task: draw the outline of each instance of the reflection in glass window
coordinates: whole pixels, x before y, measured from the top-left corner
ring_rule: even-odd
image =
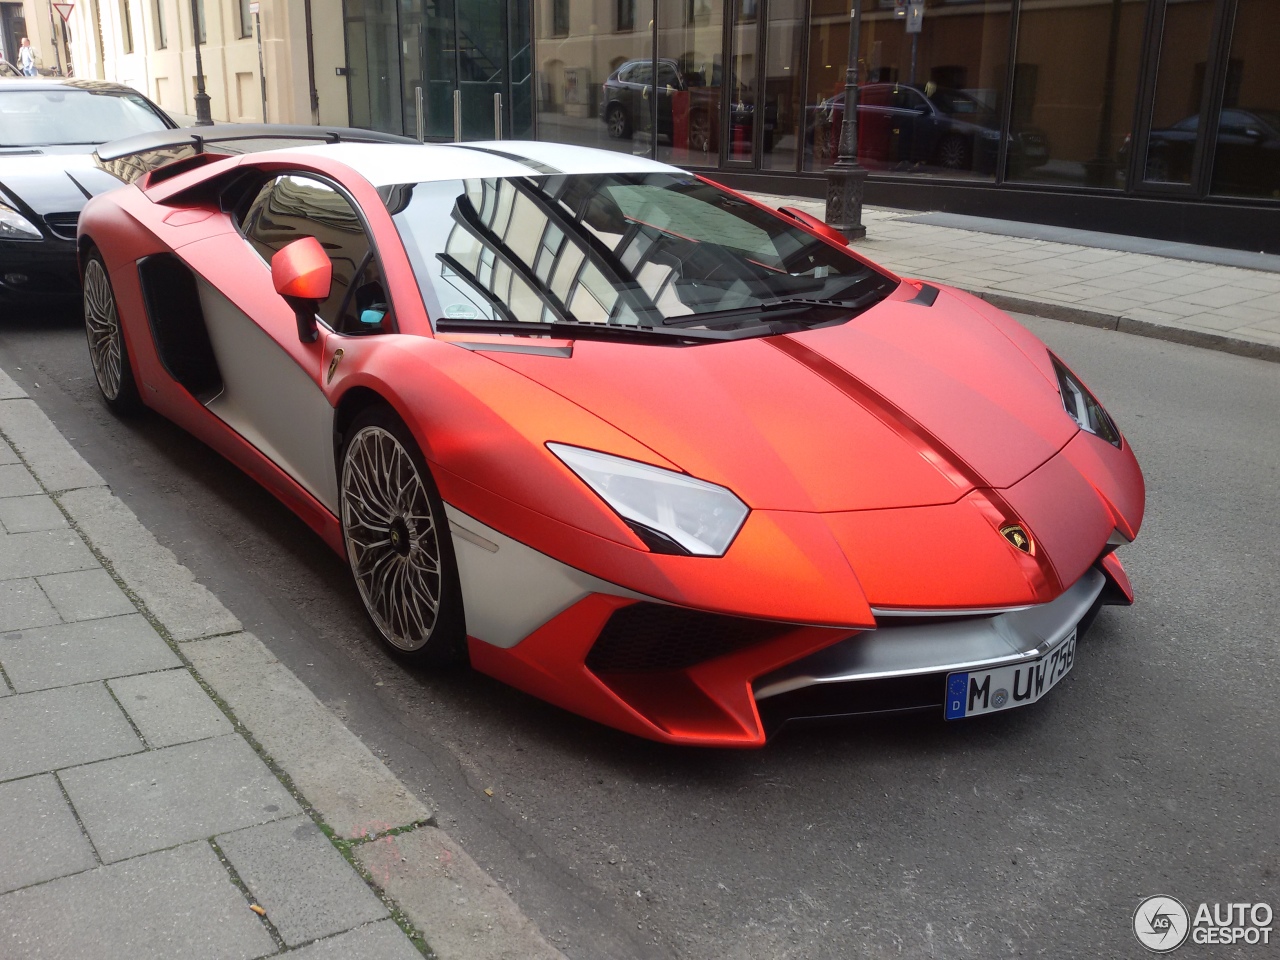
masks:
[[[1024,5],[1020,16],[1012,104],[1011,140],[1007,175],[1009,179],[1114,188],[1122,188],[1128,159],[1146,4],[1145,0],[1087,0],[1071,4]]]
[[[646,29],[653,19],[653,0],[619,0],[579,5],[571,2],[558,6],[562,0],[536,0],[532,3],[534,36],[533,55],[535,105],[539,140],[590,146],[628,153],[648,153],[651,143],[642,136],[652,125],[652,32]],[[647,71],[643,78],[635,69],[644,64]]]
[[[809,301],[850,301],[886,295],[895,283],[839,249],[715,187],[684,175],[629,175],[607,174],[420,183],[412,187],[411,199],[394,217],[415,268],[430,316],[521,322],[558,321],[629,326],[661,326],[678,321],[686,325],[700,314],[742,310],[781,298],[805,298],[805,307],[849,317],[849,307]],[[735,323],[760,323],[758,314]]]
[[[920,31],[908,34],[905,19],[895,16],[893,4],[864,7],[859,60],[858,161],[875,172],[989,179],[994,178],[1001,144],[1001,113],[1007,57],[1009,13],[993,4],[958,4],[927,0]],[[809,87],[805,127],[806,169],[821,170],[836,161],[845,112],[844,94],[849,4],[812,0]],[[1044,144],[1030,136],[1010,139],[1010,154],[1018,164],[1042,163]]]
[[[1166,6],[1162,30],[1159,36],[1159,57],[1151,119],[1151,130],[1140,174],[1147,182],[1189,184],[1192,178],[1199,117],[1202,111],[1206,92],[1206,72],[1215,3],[1211,0],[1185,0]]]
[[[285,175],[264,186],[243,221],[244,236],[266,261],[288,244],[308,236],[316,238],[328,253],[332,266],[332,284],[329,297],[319,305],[318,316],[333,330],[348,334],[384,333],[392,328],[391,311],[379,263],[358,214],[344,196],[326,183],[303,176]]]
[[[1228,68],[1225,96],[1213,158],[1212,191],[1216,193],[1280,199],[1280,84],[1277,80],[1274,60],[1276,38],[1280,37],[1280,5],[1273,0],[1239,0]]]

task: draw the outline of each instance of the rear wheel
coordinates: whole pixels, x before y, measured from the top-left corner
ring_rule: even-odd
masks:
[[[102,397],[109,408],[119,414],[130,414],[139,411],[141,403],[131,366],[108,273],[100,253],[94,248],[88,255],[82,280],[85,324],[91,362]]]
[[[627,137],[631,132],[629,118],[625,109],[619,104],[610,104],[606,113],[606,124],[609,135],[615,139],[621,139]]]
[[[466,658],[465,628],[459,580],[444,508],[422,454],[407,427],[388,406],[378,405],[361,412],[347,431],[343,445],[340,478],[341,522],[348,561],[366,611],[385,643],[400,657],[440,664],[463,662]]]

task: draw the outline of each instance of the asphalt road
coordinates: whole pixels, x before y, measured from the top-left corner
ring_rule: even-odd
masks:
[[[616,734],[466,671],[440,675],[406,671],[376,646],[341,562],[281,506],[213,453],[156,416],[117,422],[98,401],[80,330],[72,321],[0,318],[0,365],[22,384],[149,528],[410,786],[438,805],[441,821],[573,960],[604,958],[827,958],[1036,956],[1082,958],[1146,956],[1132,934],[1131,917],[1141,898],[1163,892],[1190,904],[1268,901],[1280,914],[1280,711],[1277,706],[1280,558],[1280,366],[1091,328],[1026,319],[1102,397],[1134,446],[1148,479],[1148,515],[1140,539],[1121,553],[1139,595],[1134,608],[1105,609],[1079,646],[1076,668],[1049,697],[1032,707],[950,725],[933,716],[790,730],[756,753],[677,750]],[[1275,957],[1278,947],[1200,947],[1188,942],[1178,957]]]

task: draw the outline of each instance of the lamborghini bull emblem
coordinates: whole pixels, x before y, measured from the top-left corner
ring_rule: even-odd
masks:
[[[1034,550],[1033,542],[1030,536],[1020,524],[1011,524],[1001,528],[1000,533],[1016,548],[1025,553],[1032,554]]]

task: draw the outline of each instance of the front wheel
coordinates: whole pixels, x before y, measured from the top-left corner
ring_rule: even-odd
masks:
[[[421,452],[406,426],[389,407],[380,405],[361,412],[347,431],[342,450],[340,482],[340,517],[348,561],[365,610],[386,644],[400,657],[439,664],[465,662],[467,654],[461,589],[444,507]]]
[[[95,249],[88,254],[82,279],[85,326],[91,362],[100,392],[108,408],[120,415],[136,413],[142,406],[132,370],[107,269],[100,253]]]

